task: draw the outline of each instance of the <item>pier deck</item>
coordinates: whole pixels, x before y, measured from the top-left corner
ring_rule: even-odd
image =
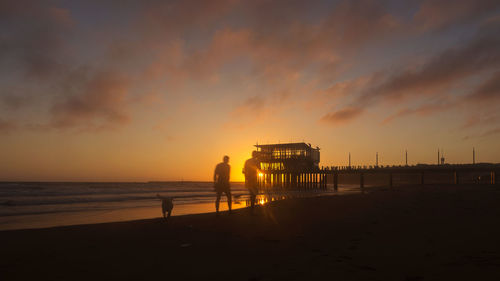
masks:
[[[497,177],[500,171],[500,164],[468,164],[452,165],[447,164],[443,165],[426,165],[404,166],[341,166],[323,167],[312,169],[288,170],[262,170],[259,176],[259,187],[263,190],[272,188],[291,189],[326,189],[331,185],[337,190],[339,183],[339,178],[349,176],[351,183],[353,177],[358,179],[359,186],[362,188],[367,184],[367,177],[374,177],[379,185],[386,185],[392,187],[396,185],[412,184],[443,183],[459,184],[463,183],[492,184],[498,184]]]

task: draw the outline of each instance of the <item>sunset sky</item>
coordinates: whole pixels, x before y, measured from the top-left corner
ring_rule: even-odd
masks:
[[[167,1],[6,1],[0,0],[0,180],[109,181],[188,180],[211,180],[213,169],[225,154],[229,154],[233,180],[242,180],[241,168],[256,143],[269,143],[305,141],[321,148],[321,165],[346,165],[351,151],[353,165],[373,165],[378,151],[381,165],[404,164],[404,150],[408,150],[409,164],[436,162],[438,148],[443,149],[448,163],[470,163],[474,146],[477,162],[500,162],[500,1],[424,1],[265,1],[261,0]]]

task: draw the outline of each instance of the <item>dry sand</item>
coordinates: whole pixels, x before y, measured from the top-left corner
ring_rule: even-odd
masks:
[[[373,189],[365,194],[293,199],[275,202],[259,208],[254,217],[245,209],[237,210],[232,216],[225,213],[216,219],[214,213],[173,217],[168,224],[159,219],[30,230],[6,231],[0,233],[2,244],[0,264],[0,280],[153,280],[222,280],[487,280],[500,280],[500,186],[417,186]]]

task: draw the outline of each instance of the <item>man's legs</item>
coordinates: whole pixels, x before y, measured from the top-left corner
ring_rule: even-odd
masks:
[[[256,197],[258,193],[257,182],[258,181],[254,180],[247,178],[245,183],[246,187],[248,190],[250,195],[250,199],[251,207],[252,211],[253,211],[256,201]]]
[[[230,214],[232,211],[232,198],[230,190],[226,190],[225,192],[227,199],[228,207]]]
[[[216,210],[216,214],[220,213],[219,212],[219,205],[221,196],[221,192],[219,191],[217,191],[217,195],[215,204]]]
[[[249,191],[250,191],[251,208],[253,209],[255,205],[256,201],[256,197],[258,192],[257,188],[254,184],[254,187],[253,185]]]
[[[256,200],[256,196],[253,192],[250,194],[251,208],[253,209],[255,205]]]

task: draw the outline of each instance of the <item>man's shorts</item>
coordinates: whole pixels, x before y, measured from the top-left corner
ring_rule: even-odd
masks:
[[[221,183],[216,183],[215,186],[215,191],[219,194],[225,193],[227,195],[231,195],[230,187],[229,184]]]

